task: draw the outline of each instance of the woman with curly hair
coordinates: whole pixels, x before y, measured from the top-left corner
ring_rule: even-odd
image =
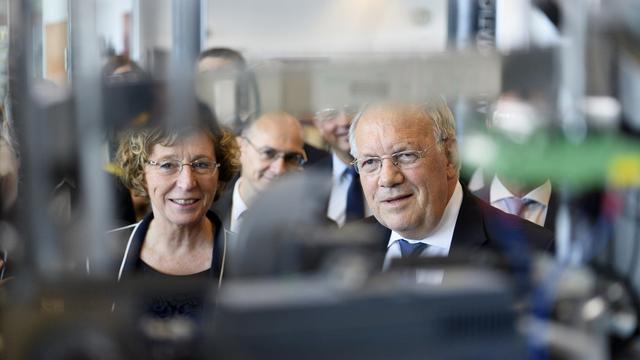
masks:
[[[219,285],[223,278],[226,247],[225,233],[220,220],[209,208],[238,170],[238,148],[233,134],[219,126],[211,111],[204,105],[198,105],[195,120],[184,119],[185,125],[169,126],[161,114],[151,114],[147,117],[146,126],[128,131],[121,137],[116,160],[122,171],[120,176],[124,184],[135,193],[148,197],[152,211],[139,223],[114,230],[109,232],[124,242],[115,244],[117,254],[121,259],[118,274],[118,282],[131,274],[142,274],[160,280],[211,278]],[[201,304],[195,298],[168,298],[154,300],[154,311],[159,316],[186,315],[200,311]]]

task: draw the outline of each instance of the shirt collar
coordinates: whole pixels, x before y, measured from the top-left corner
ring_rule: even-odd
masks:
[[[236,182],[234,186],[232,197],[232,211],[231,216],[234,221],[237,221],[240,217],[248,208],[246,204],[240,195],[239,188],[240,182],[244,180],[241,176]]]
[[[547,206],[551,195],[551,184],[549,180],[546,180],[542,185],[534,189],[525,195],[522,199],[529,199],[534,200],[539,203]],[[503,200],[507,198],[515,197],[515,195],[510,192],[499,179],[496,174],[491,182],[490,193],[490,202],[492,203]]]
[[[407,239],[396,232],[392,231],[387,247],[389,247],[395,242],[400,239],[404,239],[411,243],[422,242],[434,247],[444,249],[448,252],[450,248],[457,218],[459,213],[463,197],[462,185],[458,182],[452,195],[448,202],[441,219],[439,223],[430,235],[422,239]]]
[[[541,204],[548,205],[550,199],[552,188],[551,184],[548,179],[544,184],[534,189],[523,197],[526,199],[531,199],[536,201]]]

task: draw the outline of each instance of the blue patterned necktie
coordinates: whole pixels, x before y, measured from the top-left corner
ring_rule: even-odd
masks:
[[[360,184],[360,179],[353,166],[349,166],[345,171],[346,173],[351,175],[351,182],[348,188],[347,193],[346,216],[346,222],[348,222],[364,218],[364,201],[362,191]]]
[[[421,242],[415,243],[411,243],[404,239],[400,239],[398,242],[400,246],[401,254],[401,258],[414,258],[419,257],[422,253],[429,245]]]
[[[527,198],[523,199],[518,197],[510,197],[504,199],[505,204],[506,202],[507,208],[509,213],[517,216],[522,217],[524,213],[528,206],[532,204],[537,203],[537,201]]]

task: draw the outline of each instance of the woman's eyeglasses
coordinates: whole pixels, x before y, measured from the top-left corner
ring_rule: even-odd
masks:
[[[213,161],[203,160],[198,160],[186,163],[176,160],[167,160],[157,161],[149,160],[146,164],[153,166],[158,173],[162,175],[172,175],[179,174],[182,170],[183,166],[190,166],[195,173],[202,175],[212,174],[221,164]]]

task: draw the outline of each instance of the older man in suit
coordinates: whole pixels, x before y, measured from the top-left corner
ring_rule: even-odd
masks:
[[[455,133],[455,120],[444,100],[437,99],[420,104],[381,104],[369,106],[354,119],[349,135],[354,164],[358,172],[366,200],[376,219],[369,219],[385,236],[385,267],[393,258],[422,256],[449,256],[456,253],[467,253],[483,248],[509,251],[526,247],[541,249],[551,249],[553,241],[552,234],[544,228],[489,206],[463,188],[459,180],[459,164]]]
[[[236,139],[240,148],[241,175],[234,183],[232,191],[223,194],[221,198],[214,204],[213,209],[223,220],[224,227],[234,232],[238,232],[243,216],[257,196],[268,188],[277,179],[290,172],[300,171],[306,160],[306,156],[303,146],[303,132],[299,121],[291,115],[285,112],[270,112],[262,115],[248,126]]]

